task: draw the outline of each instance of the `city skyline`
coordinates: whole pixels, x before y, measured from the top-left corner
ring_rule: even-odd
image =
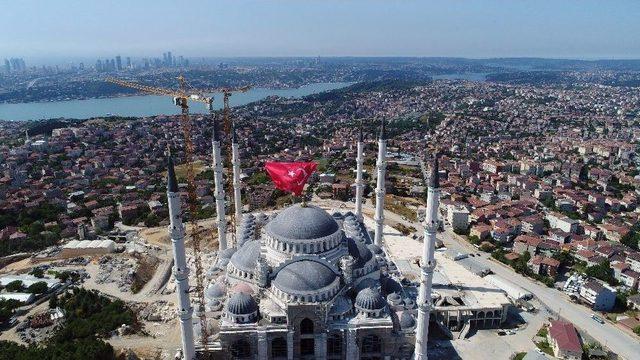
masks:
[[[462,57],[471,58],[516,57],[570,58],[581,59],[640,58],[640,42],[632,37],[640,28],[632,16],[640,7],[637,2],[621,1],[614,5],[595,1],[572,2],[528,1],[513,3],[493,1],[466,1],[456,4],[439,1],[417,2],[310,1],[302,4],[291,1],[220,1],[215,7],[206,2],[191,3],[183,15],[174,15],[175,6],[166,1],[150,3],[146,1],[114,7],[109,4],[77,2],[73,14],[54,4],[37,1],[25,1],[5,10],[6,20],[0,23],[0,33],[11,34],[11,38],[0,42],[1,57],[24,57],[29,62],[38,64],[46,59],[67,59],[113,56],[119,53],[134,57],[144,57],[171,49],[188,57],[289,57],[340,56]]]

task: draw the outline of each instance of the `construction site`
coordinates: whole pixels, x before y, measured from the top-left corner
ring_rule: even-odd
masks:
[[[26,273],[37,264],[52,273],[69,271],[81,274],[81,286],[124,301],[136,312],[143,331],[121,328],[106,340],[115,348],[133,352],[140,358],[293,359],[426,358],[427,352],[455,353],[453,346],[433,348],[432,340],[448,342],[466,338],[476,331],[510,326],[509,313],[514,302],[505,291],[435,249],[436,240],[438,188],[436,159],[429,179],[430,199],[424,223],[409,223],[393,212],[384,211],[385,171],[387,159],[385,125],[382,119],[378,144],[376,206],[364,200],[362,129],[357,143],[356,204],[321,199],[316,196],[286,207],[263,212],[243,212],[240,158],[234,123],[230,118],[229,97],[248,88],[207,89],[206,93],[217,91],[223,94],[222,112],[213,111],[213,98],[190,88],[185,79],[179,76],[179,90],[162,89],[111,78],[110,82],[147,93],[170,97],[179,109],[185,157],[179,161],[185,170],[185,183],[178,183],[171,149],[167,149],[167,193],[170,225],[146,228],[120,225],[115,240],[71,241],[5,267],[3,273]],[[196,190],[190,106],[192,102],[204,104],[209,111],[208,121],[212,130],[211,165],[204,167],[214,172],[215,219],[196,220],[200,205]],[[24,325],[2,334],[0,338],[25,343],[37,343],[42,331],[32,332],[33,326]],[[36,302],[15,320],[24,324],[46,312],[42,302]],[[392,224],[424,229],[423,242],[401,234]]]

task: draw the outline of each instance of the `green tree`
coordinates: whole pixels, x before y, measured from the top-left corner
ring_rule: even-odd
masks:
[[[6,285],[5,289],[10,292],[18,292],[23,290],[23,285],[22,281],[18,280],[14,280]]]
[[[34,283],[27,288],[27,292],[35,294],[41,294],[45,293],[48,289],[48,286],[46,282],[40,281],[35,283]]]
[[[611,285],[617,285],[617,281],[614,277],[613,270],[610,266],[610,262],[607,260],[605,260],[599,264],[587,267],[585,273],[587,276],[599,279],[608,283]]]
[[[36,267],[31,270],[30,274],[38,278],[43,278],[44,276],[44,271],[43,269],[39,267]]]

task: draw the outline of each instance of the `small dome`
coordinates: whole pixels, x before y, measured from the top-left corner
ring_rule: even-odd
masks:
[[[230,297],[227,303],[227,311],[232,314],[237,315],[246,315],[254,313],[258,308],[256,303],[254,299],[249,295],[245,293],[240,292],[235,294]]]
[[[336,298],[330,310],[330,314],[335,315],[342,315],[351,311],[353,307],[352,303],[350,299],[342,295],[341,295]]]
[[[273,283],[277,288],[285,292],[298,294],[303,293],[312,293],[329,286],[336,280],[337,276],[329,267],[319,262],[305,259],[288,264],[277,273]]]
[[[207,306],[210,312],[211,311],[217,311],[221,310],[222,306],[222,303],[218,300],[209,300],[211,301],[207,302]]]
[[[357,293],[367,288],[379,287],[379,282],[371,278],[363,278],[357,285],[355,289]]]
[[[413,329],[411,328],[415,327],[416,322],[414,318],[410,313],[406,311],[402,311],[399,315],[399,320],[401,329],[404,330]]]
[[[257,260],[260,254],[260,242],[256,241],[249,241],[244,243],[240,249],[232,256],[230,261],[233,266],[240,270],[247,272],[253,272],[256,266]]]
[[[409,298],[405,298],[404,300],[405,308],[409,310],[415,308],[415,304],[414,300],[413,300]]]
[[[368,249],[375,254],[381,254],[382,252],[382,250],[378,245],[374,244],[370,244],[366,246],[368,247]]]
[[[218,256],[218,258],[226,258],[228,259],[232,257],[232,256],[236,251],[236,249],[234,248],[229,248],[219,251]]]
[[[354,266],[356,268],[360,268],[364,266],[368,261],[372,259],[373,256],[371,252],[364,243],[348,238],[347,241],[348,249],[349,253],[355,261]]]
[[[343,214],[340,214],[342,213],[335,211],[332,215],[333,218],[337,220],[340,220],[344,218]]]
[[[393,293],[400,293],[402,290],[402,286],[399,282],[394,279],[390,277],[384,277],[380,279],[381,285],[383,291],[388,294]]]
[[[217,282],[209,285],[205,293],[205,296],[209,299],[217,299],[221,298],[225,296],[226,290],[225,286],[221,282]]]
[[[254,290],[248,284],[244,283],[239,283],[233,287],[231,291],[231,294],[242,293],[249,294],[253,294],[254,292]]]
[[[220,269],[225,269],[228,264],[230,260],[227,258],[219,258],[217,262],[216,263],[216,267]]]
[[[304,206],[297,204],[285,209],[266,225],[266,231],[276,238],[280,238],[298,240],[317,239],[326,237],[335,233],[340,230],[336,221],[325,211],[318,207],[310,205]]]
[[[356,297],[355,304],[356,308],[366,311],[370,311],[383,309],[385,307],[386,303],[384,299],[378,290],[373,288],[367,288],[360,291]]]
[[[401,296],[397,293],[393,292],[395,293],[391,293],[387,296],[387,300],[392,303],[395,304],[397,304],[401,302],[402,300]]]

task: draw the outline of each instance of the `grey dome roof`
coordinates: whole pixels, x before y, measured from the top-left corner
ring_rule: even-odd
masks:
[[[230,262],[237,268],[243,271],[249,272],[253,272],[256,266],[256,263],[260,253],[260,241],[248,241],[232,256]]]
[[[408,309],[413,309],[415,306],[415,301],[409,298],[405,298],[404,300],[405,308]]]
[[[410,313],[406,311],[402,311],[399,317],[399,320],[401,329],[405,330],[406,329],[410,329],[414,327],[416,323],[414,318]]]
[[[301,240],[322,238],[333,234],[339,231],[339,226],[335,220],[326,212],[320,208],[312,205],[303,206],[296,204],[285,209],[266,225],[266,230],[274,236],[289,239],[297,239]]]
[[[398,302],[402,301],[402,300],[401,296],[397,293],[393,292],[394,293],[390,293],[387,297],[387,300],[393,302]]]
[[[224,285],[219,282],[215,282],[217,283],[210,284],[207,289],[205,295],[208,299],[217,299],[221,298],[225,296],[226,289]]]
[[[218,254],[218,258],[231,258],[231,257],[236,251],[236,249],[234,248],[226,248],[228,249],[221,250]]]
[[[341,295],[336,298],[330,310],[330,314],[337,315],[341,315],[346,313],[352,310],[353,306],[351,300],[348,298],[342,295]]]
[[[372,251],[374,254],[378,254],[382,253],[382,250],[378,245],[374,244],[370,244],[366,246],[370,249],[368,250]]]
[[[333,217],[336,219],[343,219],[344,217],[344,215],[339,212],[338,213],[337,211],[333,213],[332,216]]]
[[[368,261],[372,259],[373,255],[369,249],[362,243],[358,241],[348,238],[347,242],[349,254],[353,257],[354,261],[354,267],[359,268],[363,267]]]
[[[384,292],[388,294],[393,293],[398,293],[402,292],[402,286],[399,282],[394,279],[390,277],[382,277],[380,280],[381,286]]]
[[[216,268],[222,270],[227,266],[230,260],[227,258],[219,258],[216,263]]]
[[[355,304],[357,308],[364,310],[379,310],[385,307],[386,303],[379,290],[374,288],[366,288],[361,290],[356,297]]]
[[[355,289],[357,293],[364,289],[372,287],[377,287],[381,284],[378,281],[371,278],[363,278],[357,285]]]
[[[305,292],[312,293],[331,285],[338,276],[329,267],[317,261],[305,259],[291,263],[282,268],[276,275],[273,284],[282,291],[288,292],[303,293]]]
[[[257,311],[257,304],[253,298],[249,295],[242,292],[238,292],[230,297],[227,303],[227,311],[232,314],[237,315],[242,315],[251,314]]]

